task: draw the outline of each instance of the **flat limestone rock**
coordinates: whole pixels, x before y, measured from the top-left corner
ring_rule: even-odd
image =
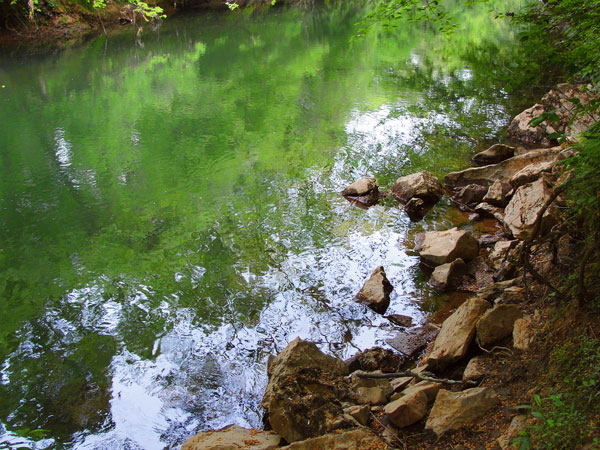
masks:
[[[477,321],[477,340],[482,347],[485,347],[512,335],[515,321],[523,315],[520,308],[515,305],[507,304],[498,304],[491,309],[485,312],[481,318]]]
[[[390,293],[392,292],[393,288],[387,278],[383,266],[378,266],[374,271],[358,293],[355,298],[356,301],[367,306],[374,311],[383,315],[389,306],[390,300]]]
[[[435,338],[439,331],[437,328],[430,326],[425,326],[414,329],[405,331],[400,333],[394,338],[386,339],[386,343],[399,352],[406,356],[412,356],[426,347],[431,340]]]
[[[479,243],[470,232],[454,228],[443,231],[431,231],[418,235],[415,250],[419,252],[421,259],[426,262],[435,266],[452,262],[459,257],[464,261],[469,261],[479,255]]]
[[[208,431],[200,433],[190,438],[182,445],[181,450],[238,450],[242,448],[250,450],[273,450],[277,448],[281,440],[280,436],[266,432],[253,429],[252,430],[243,428],[236,425],[232,425],[219,430]]]
[[[442,389],[439,392],[424,429],[432,430],[439,437],[448,431],[458,429],[465,425],[473,423],[488,411],[496,406],[499,402],[496,392],[490,388],[473,388],[458,392],[452,392]]]
[[[471,184],[480,184],[487,187],[498,180],[504,183],[508,183],[514,174],[528,165],[542,162],[553,161],[562,149],[559,146],[547,149],[537,149],[505,160],[497,164],[487,165],[488,166],[470,168],[462,171],[452,172],[445,176],[445,183],[447,188],[455,192],[464,186]]]
[[[362,427],[339,433],[332,433],[306,440],[292,443],[292,444],[279,448],[282,450],[316,450],[327,449],[354,450],[377,449],[388,449],[387,445],[368,428]]]
[[[475,297],[466,301],[449,317],[443,323],[441,330],[436,339],[432,350],[427,361],[429,366],[435,369],[440,369],[460,359],[465,356],[469,347],[475,336],[477,320],[491,307],[490,303],[477,297]]]

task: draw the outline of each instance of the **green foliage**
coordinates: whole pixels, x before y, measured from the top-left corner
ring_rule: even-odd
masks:
[[[583,335],[554,349],[551,355],[549,376],[554,382],[551,389],[552,393],[544,397],[535,394],[533,404],[519,407],[530,412],[535,421],[524,430],[512,443],[520,449],[540,449],[544,450],[559,449],[569,450],[592,442],[595,449],[600,442],[597,424],[600,414],[600,404],[598,400],[600,384],[600,343],[595,339]]]
[[[547,66],[558,65],[564,69],[568,75],[574,75],[582,78],[586,78],[597,84],[600,80],[600,6],[598,0],[549,0],[545,2],[532,2],[514,17],[517,22],[526,25],[521,37],[531,48],[536,50],[536,57],[547,59]]]
[[[592,232],[596,232],[600,223],[600,122],[597,122],[590,127],[583,137],[579,152],[567,162],[568,167],[574,169],[573,176],[568,194],[572,213],[579,217],[586,228]]]

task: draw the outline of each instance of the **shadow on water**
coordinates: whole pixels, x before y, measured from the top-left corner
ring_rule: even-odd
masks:
[[[51,56],[2,57],[0,104],[0,195],[0,399],[0,425],[6,438],[17,428],[48,428],[51,434],[39,447],[159,449],[175,447],[195,431],[232,424],[260,427],[261,413],[258,405],[266,383],[266,360],[297,336],[318,342],[320,347],[343,358],[372,345],[381,345],[400,328],[351,300],[373,268],[383,264],[394,289],[389,313],[411,315],[417,325],[446,301],[431,292],[409,249],[415,232],[468,222],[445,203],[438,205],[422,223],[412,224],[390,198],[367,210],[354,207],[337,193],[363,174],[376,176],[384,188],[399,176],[424,168],[439,175],[466,166],[470,156],[484,145],[503,139],[502,130],[523,102],[502,89],[502,64],[514,64],[518,49],[513,30],[474,8],[464,10],[466,29],[454,39],[408,24],[389,34],[375,30],[364,39],[349,43],[364,9],[336,4],[333,9],[297,10],[279,9],[269,14],[206,14],[167,20],[158,32],[144,34],[144,48],[137,47],[133,34],[123,33]],[[489,67],[491,51],[498,67]]]

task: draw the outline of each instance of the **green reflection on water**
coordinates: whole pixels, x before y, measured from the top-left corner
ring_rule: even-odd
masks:
[[[529,99],[502,92],[503,67],[513,67],[520,53],[508,24],[492,20],[486,11],[468,9],[460,16],[465,29],[450,39],[415,24],[406,24],[390,34],[375,30],[364,39],[350,43],[363,10],[352,2],[310,11],[280,10],[267,14],[227,14],[169,19],[158,32],[145,31],[141,48],[128,31],[49,57],[2,58],[1,81],[7,87],[0,92],[0,354],[3,360],[20,348],[19,358],[12,358],[10,383],[0,384],[0,417],[6,424],[51,427],[54,436],[64,440],[75,431],[109,426],[110,357],[125,348],[144,358],[155,357],[154,343],[177,323],[177,310],[190,312],[194,325],[211,328],[227,322],[254,325],[274,294],[270,287],[248,281],[244,274],[260,275],[280,266],[286,258],[343,243],[350,231],[400,226],[387,217],[366,227],[362,210],[340,210],[341,200],[335,192],[361,174],[376,175],[383,187],[411,171],[427,169],[439,175],[465,166],[474,150],[502,137],[502,125]],[[68,296],[81,289],[93,289],[92,311],[106,302],[120,309],[117,323],[84,323],[82,299]],[[367,136],[381,124],[397,120],[398,132],[371,142]],[[62,317],[72,328],[50,327],[52,313]],[[452,222],[441,209],[425,224]],[[34,342],[29,358],[22,343]],[[105,310],[93,318],[101,321]]]

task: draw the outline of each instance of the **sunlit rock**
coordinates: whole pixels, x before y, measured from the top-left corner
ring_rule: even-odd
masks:
[[[458,360],[465,356],[469,347],[475,336],[477,320],[492,306],[488,302],[476,297],[466,301],[449,317],[443,323],[441,330],[436,339],[432,350],[427,361],[429,366],[438,369],[445,367],[449,364]]]
[[[452,229],[443,231],[431,231],[417,235],[415,250],[418,251],[422,260],[432,265],[439,265],[449,263],[460,257],[464,261],[469,261],[477,256],[479,252],[479,246],[478,241],[474,238],[470,232],[453,228]]]
[[[281,440],[280,436],[270,433],[253,429],[246,429],[236,425],[232,425],[221,429],[202,432],[190,438],[182,445],[181,450],[236,450],[242,448],[250,450],[273,450],[277,448]]]

